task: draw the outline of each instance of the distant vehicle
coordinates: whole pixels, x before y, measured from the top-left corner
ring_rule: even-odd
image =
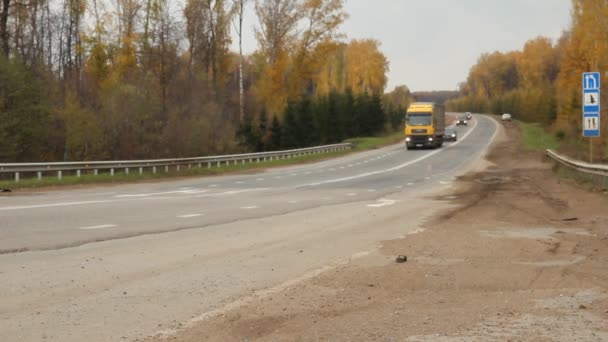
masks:
[[[511,121],[512,119],[511,115],[507,113],[504,113],[502,116],[502,121]]]
[[[444,141],[457,141],[457,130],[453,127],[449,127],[445,129],[445,132]]]
[[[459,116],[456,122],[457,127],[458,126],[463,125],[468,125],[468,121],[467,116],[466,114],[463,114]]]
[[[441,147],[444,139],[445,125],[445,108],[441,105],[434,103],[419,102],[413,103],[409,106],[406,114],[405,141],[407,150],[418,147],[429,147],[434,148]]]
[[[470,120],[468,121],[472,120],[472,114],[470,112],[467,112],[465,113],[467,120]]]

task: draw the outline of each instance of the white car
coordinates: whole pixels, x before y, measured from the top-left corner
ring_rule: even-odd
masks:
[[[506,113],[505,112],[502,116],[502,121],[511,121],[511,119],[512,119],[510,114]]]

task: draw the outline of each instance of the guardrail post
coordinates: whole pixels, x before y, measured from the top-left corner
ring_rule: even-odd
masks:
[[[62,178],[62,170],[59,170],[58,173],[58,180],[61,180]]]
[[[221,162],[219,161],[217,161],[217,167],[219,168],[221,166]]]
[[[94,175],[97,176],[98,174],[98,169],[94,169]]]
[[[111,168],[110,170],[110,174],[113,178],[114,174],[114,168]]]
[[[128,175],[129,175],[129,168],[125,168],[125,174]]]
[[[153,174],[156,174],[157,172],[157,167],[155,166],[154,165],[152,171],[153,169]]]
[[[77,177],[80,178],[81,176],[81,170],[77,170]]]
[[[256,159],[256,163],[259,163],[260,162],[260,158],[258,156]]]
[[[211,162],[208,162],[207,164],[207,168],[210,169],[211,167]]]
[[[38,171],[37,174],[37,178],[40,182],[42,179],[42,172]]]
[[[178,173],[180,170],[180,165],[177,165],[176,170]]]
[[[15,182],[19,182],[20,178],[19,172],[15,172]]]
[[[139,170],[139,174],[140,176],[143,175],[143,167],[140,167]]]
[[[165,167],[165,172],[168,173],[169,171],[169,167],[167,164]]]

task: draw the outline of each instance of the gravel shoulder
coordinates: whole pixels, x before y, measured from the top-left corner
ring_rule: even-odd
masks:
[[[500,137],[478,168],[460,178],[452,190],[432,199],[450,207],[427,221],[414,233],[397,240],[383,241],[375,251],[287,285],[276,291],[260,293],[227,310],[205,317],[170,335],[151,337],[150,341],[489,341],[608,341],[608,196],[604,193],[586,191],[572,181],[556,178],[550,164],[537,154],[525,152],[518,143],[520,134],[515,124],[506,123]],[[396,255],[407,255],[406,263],[394,263]],[[405,225],[410,219],[404,216]]]

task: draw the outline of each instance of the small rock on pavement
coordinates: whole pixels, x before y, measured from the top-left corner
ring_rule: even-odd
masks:
[[[407,260],[407,256],[403,255],[399,255],[398,257],[397,255],[396,262],[399,263],[405,263]]]

